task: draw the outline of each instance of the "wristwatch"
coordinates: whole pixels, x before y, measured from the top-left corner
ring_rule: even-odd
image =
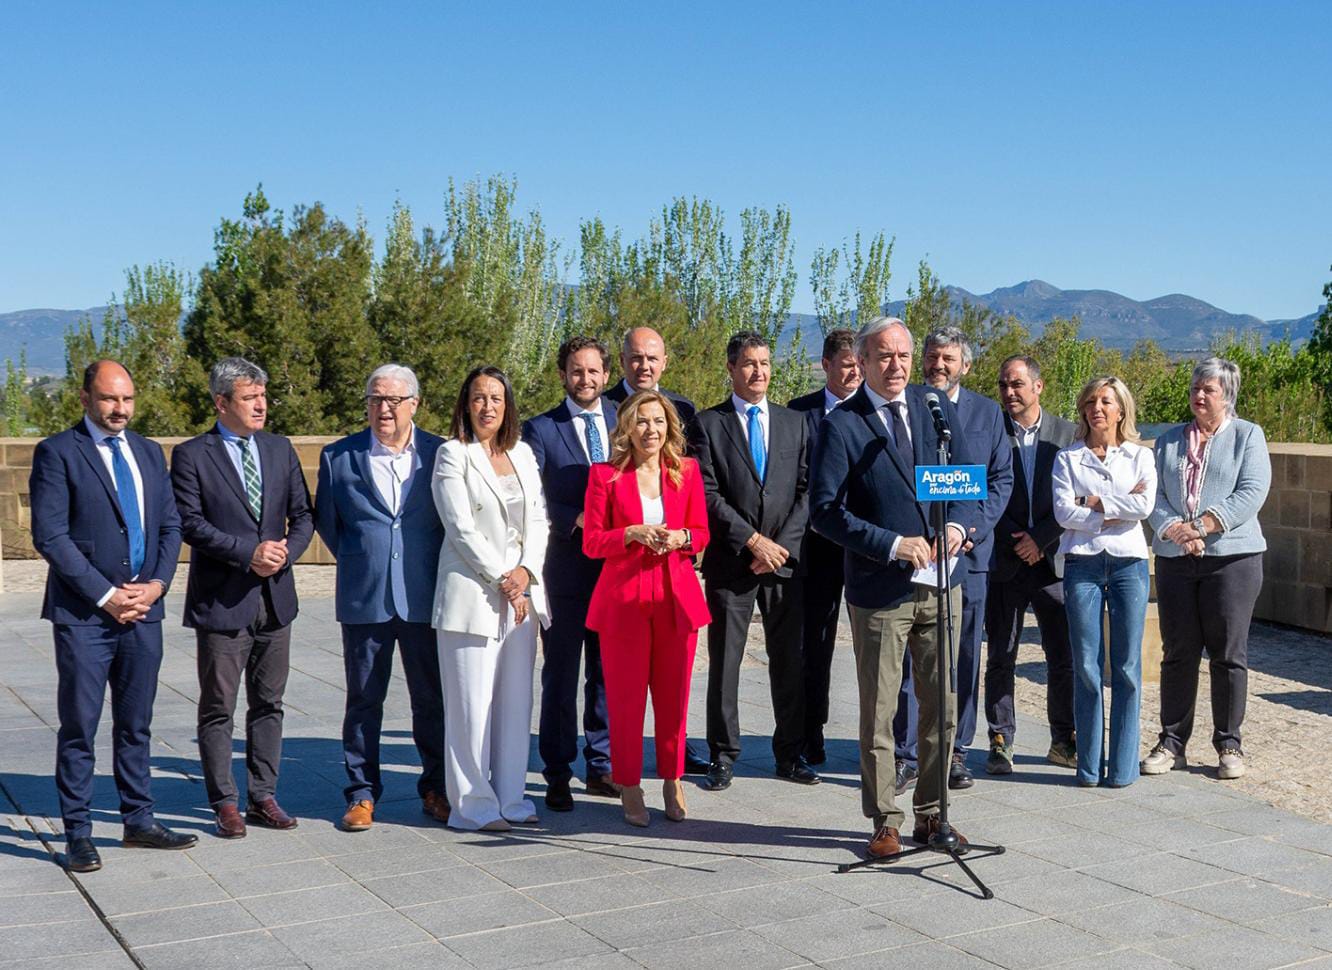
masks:
[[[1193,526],[1198,533],[1200,538],[1205,538],[1207,534],[1204,519],[1201,515],[1192,522]]]
[[[1087,496],[1083,495],[1075,497],[1075,505],[1081,507],[1085,507],[1087,503]]]

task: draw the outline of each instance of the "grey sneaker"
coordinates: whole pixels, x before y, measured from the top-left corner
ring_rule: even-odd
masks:
[[[1011,774],[1013,770],[1013,754],[1011,745],[1007,744],[1001,734],[996,734],[992,738],[988,755],[984,766],[986,773],[992,775]]]
[[[1173,769],[1183,769],[1186,765],[1185,755],[1177,755],[1158,743],[1140,764],[1140,770],[1143,775],[1154,775],[1166,773]]]
[[[1077,754],[1075,745],[1070,742],[1052,742],[1047,754],[1047,761],[1055,765],[1070,768],[1077,768]]]
[[[1232,780],[1242,777],[1245,773],[1245,767],[1242,754],[1238,749],[1226,748],[1220,752],[1218,771],[1218,778],[1222,780]]]

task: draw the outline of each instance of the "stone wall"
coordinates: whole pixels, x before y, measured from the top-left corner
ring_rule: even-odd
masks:
[[[1273,469],[1272,491],[1260,517],[1270,547],[1265,558],[1265,584],[1255,612],[1255,617],[1332,634],[1332,445],[1274,443],[1270,446]],[[27,559],[36,557],[31,545],[27,485],[36,438],[0,438],[0,534],[4,559]],[[292,439],[313,494],[320,449],[335,438],[309,436]],[[332,563],[332,558],[317,537],[300,561],[304,563]],[[168,453],[181,438],[158,439]],[[182,547],[182,562],[188,559],[188,547]]]

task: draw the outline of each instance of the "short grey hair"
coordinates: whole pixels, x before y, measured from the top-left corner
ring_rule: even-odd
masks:
[[[373,395],[373,387],[376,382],[382,380],[395,380],[403,382],[408,388],[408,397],[419,398],[420,394],[419,382],[413,370],[409,367],[395,363],[387,363],[376,368],[367,379],[366,390],[366,397]]]
[[[1241,381],[1240,367],[1232,361],[1216,357],[1210,357],[1195,365],[1192,374],[1190,388],[1195,387],[1209,379],[1216,379],[1221,391],[1228,415],[1236,417],[1236,407]]]
[[[912,345],[912,355],[916,357],[916,347],[915,340],[905,322],[900,318],[889,316],[880,316],[871,320],[860,329],[855,336],[854,350],[856,357],[864,357],[867,343],[870,338],[892,327],[900,327],[907,335]]]
[[[957,346],[960,350],[964,367],[970,367],[973,361],[973,353],[966,334],[959,328],[955,326],[943,326],[930,331],[927,335],[924,342],[924,353],[928,354],[932,347],[946,348]]]
[[[262,367],[242,357],[226,357],[214,364],[209,376],[209,389],[213,396],[230,397],[237,382],[245,382],[260,385],[267,385],[269,377]]]

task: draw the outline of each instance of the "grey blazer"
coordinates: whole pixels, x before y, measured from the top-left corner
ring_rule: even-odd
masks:
[[[1205,446],[1202,485],[1197,515],[1209,512],[1221,523],[1222,531],[1206,537],[1204,554],[1210,556],[1238,555],[1265,551],[1266,543],[1257,516],[1268,494],[1271,478],[1270,458],[1264,433],[1258,425],[1233,417],[1228,425],[1211,438]],[[1159,536],[1170,524],[1187,518],[1185,476],[1189,423],[1170,428],[1154,443],[1158,482],[1156,502],[1148,521],[1153,531],[1153,551],[1157,556],[1174,557],[1184,554],[1181,547]]]

